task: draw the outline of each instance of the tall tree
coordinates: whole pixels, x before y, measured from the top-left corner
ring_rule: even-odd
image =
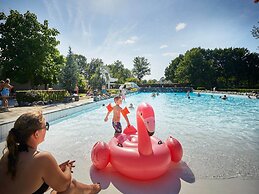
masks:
[[[126,79],[131,77],[131,71],[129,69],[125,68],[124,67],[123,63],[121,61],[117,60],[112,64],[108,65],[107,66],[109,70],[109,74],[110,72],[111,77],[116,78],[118,79],[118,83],[123,83],[127,80]]]
[[[85,74],[85,73],[87,66],[87,58],[85,56],[77,54],[74,54],[74,58],[78,66],[80,74]]]
[[[87,87],[87,81],[85,76],[86,74],[87,62],[87,58],[85,56],[78,54],[73,54],[74,59],[77,64],[79,73],[77,79],[77,83],[80,91],[85,91]]]
[[[88,81],[88,82],[92,89],[101,89],[102,85],[106,84],[105,83],[104,75],[103,75],[102,71],[104,67],[103,67],[104,65],[102,59],[96,58],[93,58],[89,64],[87,64],[86,73],[86,78]]]
[[[210,85],[210,77],[212,70],[209,61],[204,60],[204,54],[205,50],[200,48],[195,48],[188,51],[187,51],[183,59],[180,63],[175,73],[177,79],[182,83],[191,83],[197,86],[205,86],[205,87]]]
[[[134,65],[134,67],[132,71],[133,75],[134,75],[141,81],[142,78],[146,75],[150,75],[151,70],[150,69],[150,64],[146,58],[145,57],[141,57],[137,56],[139,57],[135,57],[133,61]]]
[[[253,26],[252,30],[251,31],[251,32],[254,38],[255,37],[257,39],[259,39],[259,27],[257,26]],[[257,48],[259,49],[259,45]],[[259,23],[259,22],[258,21],[258,23]]]
[[[166,66],[165,73],[165,79],[168,80],[172,81],[173,83],[176,82],[175,76],[175,72],[178,66],[183,59],[184,56],[181,54],[173,60],[171,62],[167,68]]]
[[[253,28],[251,32],[253,36],[257,39],[259,38],[259,27],[257,26],[253,26]],[[258,21],[258,23],[259,23],[259,22]]]
[[[37,21],[37,16],[34,14],[28,11],[24,14],[21,14],[17,11],[11,10],[10,15],[6,16],[2,11],[0,14],[0,46],[1,50],[0,61],[0,69],[2,69],[2,76],[11,78],[18,83],[25,83],[29,82],[32,86],[40,84],[51,84],[57,82],[57,77],[60,72],[61,67],[64,65],[64,61],[56,47],[60,42],[56,40],[56,36],[60,33],[56,29],[48,27],[48,21],[44,20],[43,24]]]
[[[173,80],[177,82],[184,83],[190,83],[197,87],[198,86],[204,86],[207,88],[217,87],[224,88],[235,88],[239,87],[241,88],[245,87],[250,88],[259,88],[259,53],[250,53],[248,49],[242,48],[234,48],[216,49],[212,50],[208,49],[207,50],[199,48],[193,48],[185,53],[182,60],[178,61],[178,59],[173,60],[166,69],[165,72],[166,79]]]
[[[78,81],[79,73],[78,65],[77,64],[74,58],[74,54],[72,52],[71,47],[69,47],[68,56],[67,54],[66,60],[66,64],[62,71],[60,82],[62,86],[66,89],[71,93],[73,92],[76,85]]]

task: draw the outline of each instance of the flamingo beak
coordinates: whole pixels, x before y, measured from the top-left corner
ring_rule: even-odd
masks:
[[[154,134],[155,130],[155,121],[154,117],[150,117],[143,119],[145,126],[150,137],[151,136]]]

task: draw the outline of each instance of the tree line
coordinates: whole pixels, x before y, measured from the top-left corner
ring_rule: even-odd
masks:
[[[213,49],[205,49],[198,47],[187,51],[184,55],[180,55],[176,58],[170,62],[169,66],[165,70],[165,79],[173,82],[184,83],[189,83],[196,87],[204,87],[210,89],[214,87],[223,88],[259,88],[259,53],[251,53],[248,49],[244,48],[237,48]]]
[[[58,84],[70,91],[78,84],[79,88],[82,90],[87,87],[93,89],[100,89],[107,79],[107,72],[109,72],[111,77],[118,79],[118,83],[123,83],[126,81],[133,81],[139,83],[156,83],[158,80],[143,80],[143,76],[151,74],[150,64],[145,57],[138,56],[133,59],[133,70],[127,69],[121,61],[116,60],[111,64],[106,64],[99,58],[93,58],[88,62],[86,57],[79,54],[73,53],[70,47],[67,56],[61,55],[57,47],[60,43],[56,38],[60,32],[54,28],[50,28],[47,19],[40,23],[36,15],[28,11],[22,14],[15,10],[11,10],[8,16],[1,12],[0,13],[0,79],[10,78],[17,83],[30,83],[32,88],[44,84],[46,88]],[[194,48],[172,60],[165,71],[165,79],[173,82],[184,83],[189,83],[195,86],[210,88],[214,87],[227,88],[241,87],[250,88],[259,88],[258,78],[259,76],[259,69],[258,53],[250,53],[246,48],[205,49],[201,48]],[[259,28],[255,25],[251,31],[253,36],[257,39],[259,38]]]
[[[95,58],[88,62],[86,57],[82,55],[73,53],[71,48],[69,47],[68,55],[66,56],[61,55],[57,47],[60,43],[56,38],[59,32],[56,28],[49,28],[48,21],[44,20],[42,24],[37,20],[37,16],[33,13],[27,12],[23,14],[20,13],[16,10],[11,10],[9,15],[7,16],[2,12],[0,12],[0,78],[10,78],[18,83],[29,83],[33,89],[35,86],[44,85],[47,87],[51,87],[55,84],[59,84],[69,91],[73,90],[77,83],[81,90],[88,86],[93,89],[100,88],[104,83],[107,76],[107,72],[109,72],[111,77],[118,79],[118,83],[123,83],[126,81],[140,81],[146,75],[150,75],[150,64],[145,57],[135,57],[133,61],[133,70],[126,69],[121,61],[117,60],[114,63],[105,65],[101,58]]]
[[[127,81],[133,81],[137,82],[143,78],[143,76],[147,74],[147,72],[143,72],[143,69],[148,69],[145,71],[150,71],[149,64],[144,57],[135,57],[133,61],[134,65],[132,71],[124,67],[124,64],[118,60],[114,61],[114,63],[105,65],[102,60],[103,59],[97,58],[93,58],[88,64],[86,56],[75,54],[72,51],[70,46],[69,48],[68,54],[66,58],[66,62],[61,72],[59,81],[63,88],[65,88],[69,91],[72,91],[75,85],[77,84],[80,90],[84,90],[87,87],[94,89],[100,89],[104,85],[105,85],[107,80],[111,78],[116,78],[118,79],[117,83],[124,83]],[[134,61],[144,61],[140,66],[140,64]]]

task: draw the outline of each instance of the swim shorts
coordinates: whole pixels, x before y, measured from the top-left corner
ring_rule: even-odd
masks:
[[[115,130],[115,133],[122,133],[122,127],[120,122],[112,122],[112,125]]]
[[[10,92],[8,88],[3,88],[2,92],[1,90],[1,95],[4,97],[10,96],[9,95]]]

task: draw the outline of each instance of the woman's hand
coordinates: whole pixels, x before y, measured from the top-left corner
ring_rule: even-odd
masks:
[[[75,161],[73,160],[74,161],[67,160],[67,161],[59,165],[60,169],[64,172],[68,167],[69,169],[73,174],[72,168],[75,167],[74,164]]]

